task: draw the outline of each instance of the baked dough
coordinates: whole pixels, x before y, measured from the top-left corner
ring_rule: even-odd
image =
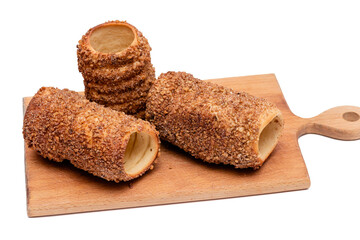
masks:
[[[102,83],[88,81],[84,81],[85,87],[86,87],[92,90],[96,90],[97,92],[111,94],[109,93],[123,92],[129,90],[135,89],[135,87],[141,87],[142,84],[147,80],[153,81],[155,78],[155,70],[152,65],[153,64],[147,64],[149,65],[145,67],[143,71],[135,76],[125,79],[120,79],[116,77],[119,75],[114,74],[113,79],[111,82],[107,82],[106,84]]]
[[[274,149],[282,132],[284,122],[280,110],[273,104],[263,99],[255,97],[243,92],[239,92],[208,82],[202,81],[185,72],[170,72],[160,75],[151,88],[148,97],[146,108],[146,119],[155,125],[160,134],[161,138],[181,148],[195,157],[207,162],[229,164],[239,168],[259,168]]]
[[[90,29],[82,38],[77,45],[78,67],[84,79],[86,98],[90,100],[106,106],[112,104],[121,104],[131,102],[141,97],[146,97],[152,82],[155,78],[155,70],[151,63],[151,58],[150,54],[151,48],[146,38],[133,26],[127,22],[117,21],[109,21]],[[145,103],[136,109],[138,110],[122,108],[118,105],[116,109],[124,112],[128,114],[136,114],[145,108]]]
[[[147,39],[132,25],[124,21],[108,21],[108,22],[98,25],[88,30],[88,31],[79,42],[77,48],[79,69],[84,66],[99,67],[103,67],[120,66],[141,58],[143,56],[147,56],[151,49]],[[98,47],[100,44],[104,45],[108,45],[108,47]],[[108,50],[102,51],[104,48],[108,48]],[[109,50],[112,46],[113,50]],[[129,34],[131,30],[132,34]]]
[[[76,167],[109,181],[127,181],[141,176],[149,169],[153,167],[154,162],[158,155],[160,146],[158,133],[152,125],[145,121],[110,109],[89,101],[74,91],[42,87],[32,99],[29,104],[24,117],[23,133],[26,144],[35,150],[42,156],[51,160],[59,162],[67,159]]]
[[[146,98],[148,94],[149,89],[153,82],[151,78],[145,80],[141,85],[135,88],[130,91],[115,91],[110,93],[106,93],[100,92],[94,89],[88,88],[85,89],[85,94],[86,98],[90,99],[99,103],[112,104],[118,104],[125,103],[129,102],[129,99],[131,99],[130,102],[134,101],[140,98]]]

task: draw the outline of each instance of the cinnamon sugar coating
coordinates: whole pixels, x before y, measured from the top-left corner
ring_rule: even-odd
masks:
[[[239,92],[208,82],[202,81],[185,72],[168,72],[160,75],[153,85],[149,92],[146,108],[146,119],[156,126],[161,138],[181,148],[195,157],[207,162],[219,164],[219,163],[232,165],[236,168],[258,168],[264,163],[259,158],[259,152],[256,147],[259,142],[260,128],[263,124],[263,120],[280,112],[275,105],[263,99],[255,97],[243,92]]]
[[[151,58],[150,54],[151,48],[147,40],[140,31],[130,24],[124,21],[110,21],[89,29],[79,42],[77,46],[78,68],[84,79],[86,98],[90,100],[106,106],[110,104],[121,104],[126,102],[130,102],[142,97],[146,97],[152,82],[155,78],[155,70],[151,63]],[[118,52],[111,53],[101,52],[94,49],[90,40],[92,35],[95,31],[110,26],[121,26],[132,30],[135,36],[132,43],[124,49]],[[117,106],[118,111],[123,111],[128,114],[135,114],[138,112],[133,109],[129,110]],[[138,111],[143,111],[145,104],[139,106]]]
[[[87,99],[90,99],[99,103],[112,104],[116,104],[125,103],[129,102],[129,99],[131,99],[131,102],[137,99],[146,97],[151,86],[154,80],[150,78],[138,86],[133,88],[134,89],[129,89],[126,91],[116,91],[109,93],[104,93],[90,88],[86,88],[85,91],[85,95]]]
[[[85,81],[90,82],[98,83],[106,85],[108,84],[117,85],[121,80],[125,80],[133,78],[142,72],[147,64],[151,61],[147,60],[146,62],[140,61],[136,61],[125,65],[113,67],[109,67],[95,68],[85,67],[81,69],[81,72]]]
[[[112,80],[107,82],[106,83],[106,84],[100,82],[100,83],[89,81],[84,81],[85,87],[90,89],[95,90],[100,93],[110,93],[123,92],[125,91],[134,89],[136,87],[141,87],[141,85],[147,80],[152,82],[155,78],[155,70],[151,63],[143,69],[143,71],[135,76],[125,79],[121,79],[117,78],[118,76],[119,75],[114,75]]]
[[[143,115],[137,113],[140,113],[144,111],[146,107],[145,108],[146,105],[147,97],[143,97],[141,98],[135,99],[135,100],[124,103],[116,103],[114,104],[102,102],[102,106],[103,105],[110,108],[114,110],[123,112],[126,110],[130,115],[143,116]],[[141,118],[144,119],[143,117]]]
[[[154,127],[149,123],[131,116],[110,109],[89,101],[77,93],[66,89],[60,90],[56,88],[46,87],[42,87],[32,99],[27,108],[24,119],[23,132],[24,138],[27,145],[38,152],[42,156],[54,161],[60,162],[67,158],[75,167],[82,169],[94,175],[110,181],[126,181],[140,176],[153,166],[155,158],[136,176],[127,174],[124,170],[124,158],[125,152],[131,133],[136,132],[144,132],[158,139],[158,134]]]
[[[83,66],[88,67],[86,66],[97,68],[105,67],[110,66],[120,66],[126,64],[144,56],[152,50],[147,40],[140,31],[130,24],[125,21],[109,21],[91,28],[82,38],[78,43],[77,47],[78,61],[78,66],[80,70]],[[130,46],[122,51],[118,53],[112,54],[104,53],[96,51],[91,47],[89,42],[91,34],[96,30],[101,27],[113,25],[117,25],[118,24],[128,25],[127,26],[135,31],[138,44]]]

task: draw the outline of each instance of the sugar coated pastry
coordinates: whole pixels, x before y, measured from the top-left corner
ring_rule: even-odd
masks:
[[[54,161],[61,162],[67,158],[74,166],[109,181],[127,181],[141,176],[149,169],[153,168],[153,164],[159,153],[159,138],[158,133],[152,125],[147,122],[89,101],[84,97],[75,92],[66,89],[62,90],[50,87],[42,87],[31,100],[27,108],[24,119],[23,133],[26,144],[44,157]]]
[[[239,168],[259,168],[264,162],[276,146],[284,125],[282,115],[279,109],[273,104],[264,99],[252,96],[244,92],[240,92],[211,83],[194,78],[191,74],[183,72],[168,72],[159,76],[150,89],[146,107],[146,119],[155,125],[160,134],[161,138],[175,145],[189,153],[193,156],[207,162],[229,164]]]
[[[115,110],[122,111],[128,114],[139,116],[145,110],[145,104],[140,105],[136,108],[130,109],[121,106],[119,103],[130,102],[141,99],[145,100],[152,83],[155,78],[155,70],[151,62],[150,52],[151,48],[147,40],[140,31],[130,24],[123,21],[110,21],[89,29],[79,42],[77,46],[78,68],[83,75],[85,88],[85,95],[87,99],[112,108],[116,104]]]

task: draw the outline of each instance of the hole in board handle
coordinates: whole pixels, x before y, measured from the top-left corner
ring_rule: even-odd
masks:
[[[345,119],[347,121],[354,122],[359,120],[360,118],[359,114],[358,114],[355,112],[347,112],[343,114],[343,119]]]

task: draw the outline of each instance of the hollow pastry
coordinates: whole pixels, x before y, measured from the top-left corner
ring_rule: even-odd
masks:
[[[138,29],[126,22],[116,21],[110,21],[91,28],[82,38],[77,45],[78,67],[84,79],[86,98],[90,100],[106,106],[112,104],[131,102],[140,97],[146,97],[152,82],[155,78],[155,71],[151,63],[151,58],[150,54],[151,48],[147,40]],[[118,111],[122,111],[128,114],[135,114],[139,111],[144,111],[145,103],[136,110],[117,107]]]
[[[146,108],[146,119],[155,125],[160,134],[161,138],[181,148],[195,157],[207,162],[229,164],[239,168],[259,168],[274,149],[282,132],[284,122],[280,110],[273,104],[264,99],[255,97],[243,92],[239,92],[208,82],[202,81],[185,72],[170,72],[160,75],[151,88],[148,97]]]
[[[152,167],[159,151],[159,135],[153,126],[147,122],[110,109],[89,101],[74,91],[43,87],[38,91],[29,104],[24,117],[23,133],[26,144],[44,157],[54,161],[60,162],[67,159],[76,167],[109,181],[127,181],[139,177]]]
[[[79,67],[88,66],[98,68],[110,66],[120,66],[141,58],[143,56],[148,56],[151,49],[147,39],[143,36],[141,32],[132,25],[124,21],[108,21],[108,22],[98,25],[88,30],[88,31],[82,38],[77,45],[78,61]]]

